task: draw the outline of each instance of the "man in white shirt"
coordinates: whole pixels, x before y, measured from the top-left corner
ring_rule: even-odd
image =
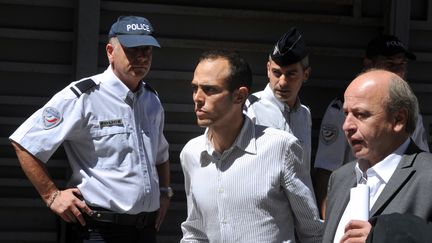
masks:
[[[275,45],[269,55],[267,65],[267,75],[270,80],[264,90],[254,93],[249,97],[245,107],[245,111],[250,118],[257,124],[271,127],[289,132],[298,138],[303,149],[303,163],[306,169],[310,172],[311,140],[311,130],[312,122],[309,108],[301,103],[298,95],[303,83],[308,80],[311,70],[309,63],[309,52],[303,37],[301,33],[295,28],[292,28],[282,36]]]
[[[291,133],[254,124],[242,111],[252,83],[252,74],[246,61],[234,52],[213,50],[203,53],[195,70],[192,82],[193,98],[198,125],[207,128],[204,134],[189,141],[182,150],[180,157],[185,179],[185,189],[187,197],[188,213],[187,219],[181,225],[183,236],[181,242],[247,243],[254,242],[276,243],[285,242],[321,242],[322,224],[312,191],[308,186],[311,182],[309,173],[302,164],[302,149],[297,139]]]
[[[109,43],[105,46],[110,65],[103,73],[74,82],[55,95],[44,107],[37,111],[18,128],[10,137],[23,170],[49,208],[67,222],[74,231],[71,235],[78,238],[76,242],[156,242],[156,232],[159,228],[168,208],[170,195],[169,180],[168,144],[163,134],[164,112],[157,94],[142,80],[147,74],[151,66],[153,46],[159,47],[157,40],[152,36],[153,28],[146,18],[135,16],[121,16],[112,26],[109,33]],[[45,164],[61,144],[64,148],[73,173],[66,189],[59,188],[48,173]]]
[[[368,221],[360,220],[350,220],[350,210],[357,210],[349,207],[355,202],[350,201],[350,189],[358,184],[366,184],[369,188],[369,217],[379,217],[379,215],[394,213],[412,214],[422,218],[429,222],[432,222],[432,194],[430,190],[432,183],[431,177],[432,169],[432,154],[420,150],[409,136],[415,130],[418,114],[418,106],[417,99],[406,81],[394,73],[380,69],[373,69],[362,74],[352,81],[345,91],[343,109],[346,116],[343,126],[345,136],[357,160],[349,163],[334,171],[330,178],[323,243],[344,242],[365,242],[372,227]]]

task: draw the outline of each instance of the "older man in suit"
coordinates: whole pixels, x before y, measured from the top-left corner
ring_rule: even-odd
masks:
[[[338,242],[365,242],[372,227],[368,221],[356,220],[350,220],[350,206],[354,204],[350,199],[350,189],[358,184],[367,184],[369,188],[369,217],[393,213],[412,214],[432,222],[432,154],[421,151],[410,138],[410,133],[414,132],[418,111],[418,104],[417,99],[407,83],[397,75],[387,71],[375,69],[363,73],[351,82],[344,94],[345,101],[343,107],[346,117],[342,128],[357,160],[347,164],[332,173],[329,183],[326,226],[323,243]]]

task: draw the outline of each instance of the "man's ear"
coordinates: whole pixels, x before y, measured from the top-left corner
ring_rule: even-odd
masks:
[[[400,109],[399,111],[395,113],[393,117],[393,121],[394,123],[393,128],[395,132],[400,132],[405,130],[407,125],[408,117],[408,111],[405,109]]]
[[[110,43],[109,42],[106,46],[106,51],[108,59],[110,64],[112,63],[113,56],[114,46]]]
[[[271,73],[270,66],[271,65],[270,61],[268,61],[266,66],[267,70],[267,77],[270,78],[270,71]]]
[[[244,104],[243,103],[245,102],[249,95],[249,89],[246,87],[242,86],[235,91],[234,92],[234,103]]]
[[[303,82],[305,82],[309,79],[311,72],[311,67],[307,67],[304,72],[304,78]]]

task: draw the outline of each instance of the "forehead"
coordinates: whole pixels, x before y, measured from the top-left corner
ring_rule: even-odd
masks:
[[[224,85],[225,81],[227,78],[230,72],[228,60],[221,58],[217,58],[215,59],[205,59],[199,62],[194,72],[194,76],[192,82],[192,83],[203,84],[220,85]]]
[[[344,102],[343,107],[344,110],[373,110],[382,109],[383,100],[381,97],[373,96],[372,97],[356,95],[346,94],[344,98]]]
[[[386,99],[388,94],[387,89],[386,91],[387,86],[381,83],[377,83],[371,76],[367,76],[354,80],[349,86],[344,95],[344,109],[356,109],[354,108],[363,109],[383,109],[383,105]]]

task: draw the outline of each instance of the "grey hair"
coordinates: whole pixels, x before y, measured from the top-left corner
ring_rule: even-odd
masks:
[[[415,130],[419,112],[419,107],[417,98],[408,83],[396,74],[393,74],[390,81],[389,88],[389,95],[386,106],[386,112],[390,115],[395,113],[402,109],[406,110],[408,115],[405,130],[407,133],[412,134]]]
[[[300,61],[299,63],[303,69],[304,70],[310,67],[309,61],[309,57],[308,55],[306,56],[301,60]]]
[[[120,43],[121,42],[119,42],[117,37],[111,37],[110,39],[109,37],[108,43],[113,44],[111,45],[116,45]]]

